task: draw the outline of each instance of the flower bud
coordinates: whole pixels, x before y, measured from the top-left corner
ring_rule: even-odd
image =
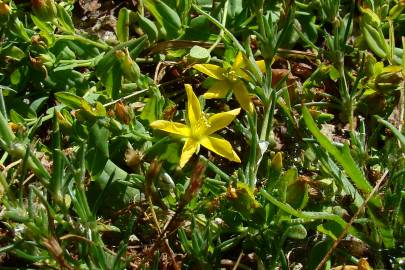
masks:
[[[53,57],[47,54],[40,54],[39,56],[35,57],[33,57],[29,56],[30,61],[33,68],[34,69],[43,73],[47,78],[48,74],[48,68],[50,68],[53,66],[54,62],[55,61]]]
[[[186,204],[192,200],[197,194],[201,188],[203,183],[203,178],[206,167],[205,167],[204,163],[200,162],[198,162],[194,169],[192,174],[191,177],[190,182],[183,198],[183,202]]]
[[[67,133],[69,133],[71,131],[72,127],[72,125],[65,116],[62,115],[62,113],[57,111],[56,114],[56,118],[58,122],[59,126],[60,124],[61,129]]]
[[[31,0],[32,8],[32,10],[35,16],[42,20],[47,21],[52,21],[55,17],[56,19],[57,12],[57,8],[55,2],[52,0]]]
[[[46,54],[40,54],[37,58],[36,56],[37,61],[46,67],[50,68],[51,67],[54,65],[55,59],[52,55]]]
[[[9,5],[8,5],[5,3],[0,3],[0,16],[5,16],[9,14],[10,13],[10,9]]]
[[[144,157],[144,153],[141,151],[140,150],[128,149],[125,154],[125,161],[128,166],[132,169],[135,170],[141,163]]]
[[[47,73],[47,71],[45,67],[42,63],[41,59],[37,57],[33,57],[29,56],[30,62],[34,70],[46,72],[44,73]]]
[[[32,45],[44,48],[48,47],[47,46],[46,40],[41,36],[39,35],[34,35],[31,37],[31,41]]]
[[[19,132],[24,131],[24,126],[19,123],[10,122],[9,121],[8,126],[13,132],[14,133],[15,133]]]
[[[157,178],[159,175],[162,167],[162,163],[161,163],[156,159],[154,159],[150,164],[149,170],[148,171],[145,177],[145,195],[147,196],[151,196],[154,189],[154,183]]]
[[[273,158],[271,161],[271,171],[279,177],[281,174],[283,166],[283,161],[282,163],[283,158],[282,157],[282,153],[280,152],[278,152]]]
[[[131,110],[127,105],[126,107],[122,101],[118,101],[115,105],[115,107],[114,109],[116,117],[121,121],[126,124],[129,124],[133,117],[133,113],[132,115]]]
[[[140,74],[140,69],[136,62],[130,57],[129,53],[127,48],[124,50],[126,51],[118,50],[114,53],[120,63],[121,68],[124,75],[127,79],[133,82],[137,82],[139,80]]]
[[[390,9],[389,14],[389,15],[391,19],[395,19],[399,16],[400,16],[405,7],[405,1],[400,2],[398,3]]]
[[[400,67],[391,66],[389,67],[384,68],[383,72],[377,75],[375,79],[375,88],[383,93],[383,94],[388,95],[399,88],[400,84],[403,80],[403,78]]]
[[[361,18],[362,22],[366,23],[373,27],[378,28],[380,27],[381,23],[379,16],[370,9],[368,8],[360,8],[361,12],[362,12],[362,16]]]

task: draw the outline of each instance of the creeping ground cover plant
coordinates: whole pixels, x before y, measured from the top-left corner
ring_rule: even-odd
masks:
[[[0,265],[1,269],[254,269],[336,270],[405,269],[405,2],[401,0],[145,0],[141,1],[83,0],[0,0]]]

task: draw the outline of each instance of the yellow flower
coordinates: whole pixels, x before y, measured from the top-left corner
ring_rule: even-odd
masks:
[[[239,52],[236,57],[232,67],[228,70],[219,66],[211,64],[197,64],[192,67],[203,73],[216,80],[203,96],[207,99],[218,98],[224,98],[226,95],[229,89],[232,89],[235,97],[243,109],[252,114],[254,107],[245,84],[242,78],[248,80],[249,76],[242,70],[245,68],[243,57],[241,52]],[[255,61],[261,71],[264,72],[265,70],[265,64],[263,60]]]
[[[240,108],[225,112],[215,114],[207,118],[201,110],[201,106],[197,97],[194,93],[191,85],[185,84],[188,102],[187,107],[188,125],[164,120],[156,120],[149,125],[153,128],[165,131],[186,138],[182,151],[179,164],[181,168],[186,164],[194,153],[198,152],[200,145],[201,145],[215,153],[232,161],[241,162],[239,158],[228,141],[213,133],[229,125],[240,112]]]

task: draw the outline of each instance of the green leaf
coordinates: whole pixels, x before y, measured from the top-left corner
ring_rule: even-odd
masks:
[[[130,13],[131,11],[126,8],[121,8],[118,15],[117,23],[116,27],[117,37],[120,42],[124,42],[128,41],[129,37],[129,31],[130,17]]]
[[[389,223],[384,217],[380,217],[376,214],[375,214],[373,210],[369,209],[367,212],[370,216],[373,221],[373,224],[378,233],[381,238],[385,248],[390,249],[394,248],[395,246],[394,230],[390,227]]]
[[[160,159],[168,161],[170,163],[174,164],[178,164],[180,158],[179,156],[180,150],[181,152],[180,145],[177,143],[171,143],[165,146],[163,154],[162,151],[159,156]]]
[[[305,239],[307,235],[307,231],[305,227],[301,224],[296,224],[298,225],[293,225],[287,228],[287,235],[289,238],[296,239]]]
[[[180,241],[182,246],[183,246],[183,250],[188,251],[192,249],[190,242],[188,239],[186,234],[183,228],[180,227],[178,230],[178,234],[179,238]]]
[[[12,25],[12,29],[11,30],[16,32],[16,35],[20,37],[25,41],[27,42],[31,42],[31,38],[29,37],[25,28],[22,22],[16,17]]]
[[[160,93],[159,89],[155,87],[151,87],[150,90],[152,91],[152,95],[143,109],[141,115],[141,119],[150,121],[151,122],[155,120],[160,119],[164,105],[165,101],[163,97]]]
[[[186,28],[185,32],[184,39],[205,41],[209,40],[211,33],[210,27],[210,23],[206,16],[202,15],[201,15],[191,19],[189,26]]]
[[[340,78],[340,72],[333,66],[332,65],[330,71],[329,75],[332,81],[333,80],[335,81]]]
[[[83,98],[76,95],[70,92],[58,92],[56,93],[55,94],[55,98],[61,103],[73,109],[78,109],[82,107],[82,104]]]
[[[25,123],[25,121],[24,117],[17,112],[13,109],[11,109],[10,112],[10,120],[14,123]]]
[[[278,183],[277,181],[278,197],[282,202],[286,202],[287,194],[287,190],[288,186],[296,182],[298,176],[298,172],[297,169],[293,167],[288,170],[280,177]]]
[[[90,172],[92,176],[100,174],[103,170],[108,160],[109,156],[108,143],[109,133],[108,129],[103,126],[98,120],[89,128],[88,149],[87,158],[86,156],[87,167]]]
[[[62,189],[63,181],[64,161],[64,157],[63,159],[64,154],[61,150],[61,136],[58,122],[55,113],[53,119],[54,128],[53,126],[52,143],[53,169],[52,176],[50,181],[49,186],[53,194],[54,199],[58,201],[63,201]]]
[[[16,46],[10,46],[5,48],[4,48],[1,50],[0,51],[2,56],[6,57],[13,60],[18,61],[22,60],[25,56],[25,52],[23,50]]]
[[[62,5],[58,4],[56,4],[57,10],[57,16],[58,22],[63,31],[64,31],[69,34],[74,34],[75,32],[75,30],[72,19],[68,12],[66,11]]]
[[[39,98],[35,100],[31,103],[29,107],[30,109],[31,110],[36,113],[46,104],[46,102],[49,98],[48,96],[44,96],[44,97]]]
[[[103,83],[109,96],[113,99],[115,99],[119,98],[119,94],[122,87],[122,71],[118,62],[115,62],[111,69],[109,69],[109,72],[105,72],[102,77],[101,80]]]
[[[194,60],[200,63],[203,62],[207,62],[210,58],[210,52],[206,49],[197,45],[196,45],[192,47],[190,51],[190,57]]]
[[[229,2],[228,15],[232,18],[236,17],[239,14],[243,11],[243,5],[242,0],[230,0]]]
[[[184,24],[184,22],[188,22],[190,18],[190,11],[192,3],[192,0],[177,0],[177,10],[181,17],[181,20]]]
[[[90,203],[93,210],[97,210],[104,214],[110,215],[120,209],[127,207],[132,202],[140,200],[140,191],[123,183],[123,181],[127,180],[129,176],[126,172],[109,159],[108,159],[100,174],[94,178],[93,185],[90,186],[88,193]]]
[[[269,167],[268,176],[269,186],[272,186],[272,181],[273,183],[278,181],[281,175],[283,167],[283,159],[282,154],[281,152],[277,152],[276,154],[270,162]]]
[[[52,52],[56,57],[56,61],[58,62],[61,60],[75,60],[76,58],[76,56],[73,50],[69,47],[69,43],[64,41],[59,41],[55,43],[55,44],[52,48]]]
[[[139,25],[147,36],[149,41],[152,42],[156,41],[158,37],[158,30],[154,22],[147,18],[139,14],[138,15],[138,21]]]
[[[166,30],[167,38],[170,39],[175,38],[179,35],[181,28],[181,21],[179,16],[176,11],[171,8],[163,2],[159,0],[145,0],[144,3],[145,7],[151,12],[161,26]]]
[[[286,201],[293,207],[297,209],[303,209],[307,205],[309,197],[308,194],[308,188],[306,183],[302,181],[296,181],[296,182],[288,186],[287,191]]]
[[[88,81],[85,77],[83,73],[72,69],[67,70],[53,71],[49,72],[48,77],[45,82],[46,82],[46,86],[54,90],[61,91],[67,91],[72,89],[83,90],[88,89]]]
[[[41,20],[32,14],[31,13],[31,18],[35,25],[42,31],[46,33],[53,33],[54,30],[53,29],[51,25],[46,22],[42,20]]]
[[[88,102],[86,100],[82,99],[81,104],[82,110],[83,108],[84,117],[87,118],[86,116],[90,116],[90,118],[95,117],[106,116],[106,111],[102,104],[101,103],[96,101],[95,106],[93,106]]]

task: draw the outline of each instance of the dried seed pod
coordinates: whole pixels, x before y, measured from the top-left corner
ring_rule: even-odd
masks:
[[[114,111],[117,118],[126,124],[129,124],[133,117],[133,115],[132,115],[129,107],[124,105],[125,104],[121,101],[118,101],[115,105]]]

